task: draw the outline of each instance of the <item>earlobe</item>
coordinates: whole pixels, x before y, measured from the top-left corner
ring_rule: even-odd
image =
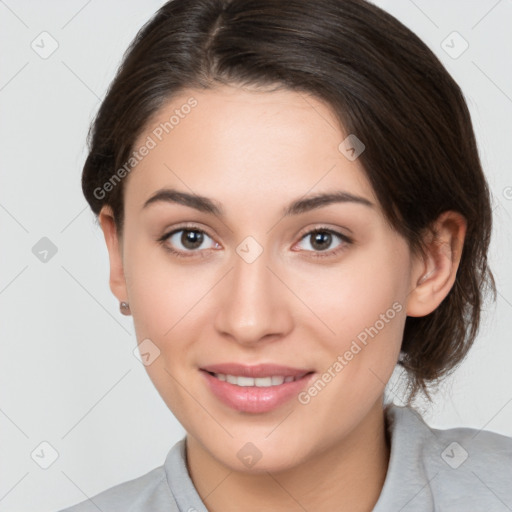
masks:
[[[120,302],[127,301],[127,293],[122,254],[122,242],[118,234],[114,219],[113,213],[111,207],[107,206],[103,206],[98,216],[99,223],[103,232],[109,255],[110,273],[109,284],[112,292]]]
[[[467,226],[464,217],[459,213],[452,211],[446,211],[438,217],[425,241],[426,252],[423,259],[417,261],[412,272],[411,291],[408,296],[407,307],[407,315],[415,317],[425,316],[435,310],[447,296],[454,284],[462,253]]]

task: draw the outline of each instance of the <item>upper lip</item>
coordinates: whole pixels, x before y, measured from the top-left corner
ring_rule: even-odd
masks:
[[[274,364],[262,364],[250,366],[233,363],[220,363],[201,367],[201,369],[212,373],[257,378],[261,377],[282,376],[286,376],[301,377],[313,371],[309,369],[296,368]]]

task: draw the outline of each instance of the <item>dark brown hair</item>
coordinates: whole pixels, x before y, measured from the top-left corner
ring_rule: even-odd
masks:
[[[84,166],[82,181],[84,195],[96,215],[104,204],[112,207],[119,234],[123,227],[123,185],[104,187],[129,159],[135,141],[161,106],[176,94],[192,88],[212,88],[220,84],[285,88],[314,95],[329,104],[347,134],[355,134],[367,147],[359,157],[389,223],[406,239],[414,252],[422,251],[422,236],[443,211],[456,210],[467,219],[467,233],[455,284],[438,309],[424,317],[407,317],[400,364],[406,369],[409,380],[409,402],[421,389],[430,400],[428,389],[462,361],[477,335],[485,292],[496,287],[486,259],[493,224],[489,190],[481,167],[470,115],[461,90],[429,48],[397,19],[365,0],[175,0],[166,3],[136,35],[100,108],[89,135],[89,154]]]

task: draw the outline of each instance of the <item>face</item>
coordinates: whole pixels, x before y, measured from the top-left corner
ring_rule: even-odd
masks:
[[[343,444],[374,411],[382,410],[382,393],[398,359],[415,265],[406,241],[388,226],[359,160],[351,160],[338,148],[347,135],[339,125],[329,107],[313,97],[289,91],[259,92],[224,86],[210,91],[185,91],[160,110],[134,146],[153,146],[125,179],[125,219],[117,269],[111,276],[111,287],[119,299],[129,301],[138,342],[145,340],[158,356],[146,368],[162,398],[196,443],[220,462],[235,470],[245,470],[238,452],[250,441],[263,456],[253,470],[282,470],[312,458],[320,452]],[[176,110],[180,112],[171,129],[166,124]],[[217,374],[246,376],[237,380]]]

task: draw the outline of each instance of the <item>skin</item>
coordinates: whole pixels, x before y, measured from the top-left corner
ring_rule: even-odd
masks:
[[[125,178],[125,220],[122,236],[117,232],[110,208],[105,205],[99,218],[110,256],[110,287],[119,301],[129,302],[138,342],[148,338],[160,349],[160,356],[145,368],[164,401],[187,431],[187,462],[192,481],[210,512],[252,511],[333,510],[371,511],[381,493],[389,460],[382,395],[398,359],[406,316],[423,316],[434,310],[448,293],[454,282],[466,228],[463,217],[454,212],[445,212],[436,223],[437,239],[426,238],[428,249],[425,259],[412,254],[405,240],[387,224],[359,159],[350,162],[337,148],[347,135],[328,106],[311,96],[286,90],[272,92],[229,86],[203,91],[184,91],[163,107],[134,145],[139,148],[154,129],[193,95],[199,103]],[[366,327],[373,325],[396,302],[402,309],[306,406],[293,399],[272,411],[259,414],[239,412],[223,404],[209,391],[198,369],[204,365],[225,362],[249,364],[274,363],[315,370],[320,376]],[[294,200],[339,189],[370,200],[373,207],[353,202],[331,204],[285,218],[281,210]],[[225,210],[222,218],[181,204],[159,201],[144,209],[144,202],[163,186],[208,197]],[[157,239],[187,222],[208,233],[199,249],[184,245],[180,233],[165,244],[192,255],[181,258],[168,252]],[[350,244],[334,236],[322,252],[307,233],[317,228],[329,228],[353,239]],[[253,263],[247,263],[235,250],[248,235],[254,238],[264,251]],[[245,467],[236,454],[249,441],[263,454],[255,466]]]

